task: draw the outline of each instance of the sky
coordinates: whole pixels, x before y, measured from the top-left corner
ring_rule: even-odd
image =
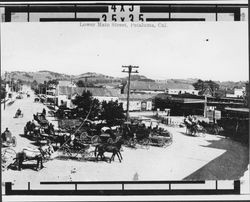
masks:
[[[174,22],[154,23],[155,27],[135,27],[136,23],[126,23],[127,27],[119,27],[110,25],[103,27],[96,24],[94,27],[85,25],[86,23],[72,22],[74,23],[1,23],[1,73],[8,71],[32,71],[47,70],[74,75],[81,74],[87,72],[96,72],[111,76],[120,77],[126,76],[122,71],[122,65],[134,65],[139,66],[138,73],[153,79],[188,78],[198,78],[206,80],[233,81],[244,81],[248,80],[249,71],[248,50],[248,37],[247,22]],[[146,22],[142,25],[146,26]]]

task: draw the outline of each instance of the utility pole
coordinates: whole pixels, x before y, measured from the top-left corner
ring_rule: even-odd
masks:
[[[207,95],[205,95],[204,106],[204,117],[207,118]]]
[[[130,65],[128,66],[122,66],[122,68],[126,68],[121,72],[126,73],[128,73],[129,77],[128,75],[128,83],[127,87],[128,85],[127,98],[127,109],[126,116],[128,122],[129,120],[129,105],[130,89],[130,83],[131,73],[138,73],[138,71],[136,70],[133,71],[134,67],[135,69],[140,67],[138,66],[134,66]],[[126,69],[128,70],[125,70]]]

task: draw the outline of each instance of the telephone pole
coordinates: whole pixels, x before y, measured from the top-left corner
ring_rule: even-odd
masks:
[[[133,69],[136,69],[140,67],[138,66],[134,66],[131,65],[127,66],[122,66],[122,68],[124,68],[122,72],[124,73],[128,73],[129,77],[128,75],[128,83],[127,87],[128,85],[127,98],[127,109],[126,116],[128,122],[129,120],[129,105],[130,89],[130,83],[131,73],[138,73],[138,71],[136,70],[133,71]],[[125,70],[126,69],[128,70]]]

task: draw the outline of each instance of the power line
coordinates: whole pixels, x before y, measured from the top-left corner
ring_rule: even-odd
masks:
[[[127,87],[128,85],[127,98],[127,109],[126,116],[128,122],[129,119],[129,105],[130,89],[130,85],[131,73],[138,73],[138,70],[132,70],[135,69],[139,68],[139,66],[134,66],[130,65],[128,66],[122,66],[122,68],[124,68],[122,72],[124,73],[128,73],[129,77],[128,75],[128,83]],[[125,70],[126,69],[128,70]]]

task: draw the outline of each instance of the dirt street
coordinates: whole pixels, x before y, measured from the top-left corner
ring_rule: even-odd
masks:
[[[206,134],[205,137],[192,137],[185,134],[186,129],[177,127],[168,127],[164,125],[173,135],[173,144],[167,148],[153,147],[151,145],[149,149],[139,148],[135,149],[123,147],[122,155],[124,160],[120,163],[117,158],[111,164],[103,161],[96,162],[92,161],[66,160],[56,159],[51,160],[45,163],[45,168],[39,171],[28,168],[20,171],[10,169],[3,172],[2,175],[3,182],[12,181],[17,187],[28,181],[35,183],[40,181],[53,180],[59,181],[70,180],[74,181],[85,180],[99,180],[103,181],[108,180],[134,180],[135,176],[139,180],[213,180],[217,179],[224,180],[229,180],[238,179],[243,175],[247,168],[249,159],[249,151],[247,147],[237,142],[218,136]],[[22,136],[24,125],[33,118],[33,114],[37,112],[41,112],[43,108],[47,108],[43,104],[39,103],[34,103],[34,95],[32,94],[30,98],[25,97],[24,99],[18,100],[11,106],[7,106],[4,111],[2,107],[2,120],[1,124],[2,132],[7,126],[17,139],[17,146],[14,148],[16,152],[21,151],[23,147],[34,147],[33,142]],[[23,111],[25,117],[14,119],[13,117],[18,107]]]

